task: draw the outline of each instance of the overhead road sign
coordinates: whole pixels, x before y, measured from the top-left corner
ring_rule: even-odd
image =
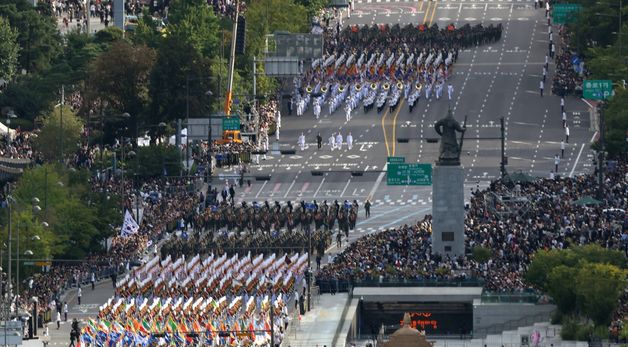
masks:
[[[387,167],[387,185],[417,185],[424,186],[432,184],[432,168],[431,164],[415,163],[410,164],[402,163],[389,163]]]

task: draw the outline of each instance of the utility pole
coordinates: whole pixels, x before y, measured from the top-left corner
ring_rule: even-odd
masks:
[[[271,333],[271,346],[275,346],[274,339],[274,304],[271,297],[270,308],[269,307],[270,312],[270,317],[271,323],[270,321]]]
[[[86,24],[86,30],[88,35],[90,35],[90,18],[91,20],[90,14],[91,16],[90,7],[90,0],[85,0],[85,15],[87,19]]]
[[[600,143],[600,147],[598,153],[598,199],[604,199],[604,172],[605,132],[605,126],[603,108],[603,104],[598,105],[599,115],[599,121]]]
[[[257,63],[256,56],[254,56],[253,59],[253,107],[254,105],[252,112],[255,111],[254,113],[255,117],[255,133],[256,145],[260,144],[259,143],[259,115],[256,108],[257,104],[257,96],[256,83],[257,81],[256,76],[257,72],[256,63]]]
[[[188,168],[189,162],[189,134],[190,130],[189,125],[189,83],[190,79],[189,75],[187,76],[186,77],[186,127],[187,131],[186,136],[186,166],[185,164],[186,171],[189,175],[189,166]]]
[[[505,155],[505,132],[504,117],[500,117],[501,138],[501,158],[500,169],[501,177],[502,181],[505,178],[506,174],[506,167],[505,169],[507,159]]]
[[[61,157],[61,161],[64,162],[64,143],[63,139],[64,135],[63,124],[63,116],[64,96],[64,85],[62,85],[61,88],[61,93],[60,114],[60,139]]]
[[[233,30],[231,46],[228,86],[225,103],[225,113],[228,117],[231,112],[232,96],[233,80],[235,60],[236,38],[238,28],[239,6],[237,1],[235,5],[236,9],[235,16],[233,20]]]

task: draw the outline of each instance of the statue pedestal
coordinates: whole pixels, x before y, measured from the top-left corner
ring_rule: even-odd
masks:
[[[464,242],[464,218],[465,214],[464,205],[464,169],[460,166],[440,166],[436,165],[433,169],[433,187],[432,210],[433,219],[432,226],[432,253],[437,254],[455,256],[464,255],[465,251]]]

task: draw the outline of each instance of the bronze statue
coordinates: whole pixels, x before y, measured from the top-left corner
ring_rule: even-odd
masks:
[[[460,156],[464,134],[466,130],[466,125],[461,126],[459,122],[454,119],[450,108],[446,117],[436,122],[434,126],[435,131],[441,136],[439,156],[437,163],[437,165],[446,166],[453,166],[460,165]],[[458,144],[456,133],[456,131],[460,132],[461,134],[460,144]]]

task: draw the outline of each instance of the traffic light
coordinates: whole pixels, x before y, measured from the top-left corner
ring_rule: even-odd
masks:
[[[238,16],[238,24],[236,36],[236,53],[239,54],[244,54],[245,50],[245,41],[246,23],[245,18],[242,16]]]

